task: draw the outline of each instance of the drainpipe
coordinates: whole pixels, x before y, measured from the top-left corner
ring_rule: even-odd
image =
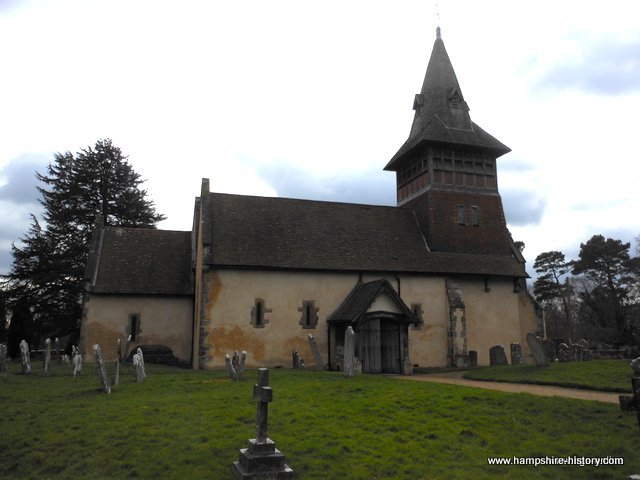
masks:
[[[397,292],[399,297],[401,298],[401,283],[400,278],[396,273],[394,276],[397,282]]]

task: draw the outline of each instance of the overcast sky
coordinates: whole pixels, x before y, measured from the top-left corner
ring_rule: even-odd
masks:
[[[575,259],[580,244],[596,233],[630,242],[640,234],[640,164],[638,151],[640,92],[640,1],[622,1],[405,1],[240,1],[0,0],[0,274],[10,269],[10,245],[28,230],[30,213],[40,215],[34,172],[43,172],[55,152],[75,151],[110,137],[140,173],[159,212],[168,216],[160,228],[190,230],[194,197],[198,195],[202,177],[209,177],[213,191],[390,205],[395,204],[395,177],[382,169],[407,138],[413,117],[412,98],[420,89],[438,25],[474,121],[513,150],[498,160],[498,179],[508,224],[515,240],[525,241],[529,272],[538,253],[559,249]]]

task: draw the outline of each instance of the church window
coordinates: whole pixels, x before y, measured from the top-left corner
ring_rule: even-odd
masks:
[[[139,337],[140,327],[140,315],[136,313],[129,315],[129,323],[128,336],[128,340],[133,342],[137,342]]]
[[[466,225],[465,214],[465,209],[464,205],[458,205],[457,210],[457,223],[460,225]]]
[[[471,206],[471,224],[475,226],[479,226],[479,210],[478,206]]]
[[[268,309],[265,307],[265,303],[264,299],[256,298],[253,308],[251,310],[251,324],[256,328],[263,328],[268,323],[268,319],[266,319],[266,313],[271,313],[273,309]]]
[[[299,322],[303,329],[314,329],[317,325],[318,321],[318,317],[317,313],[319,309],[315,305],[315,301],[311,300],[304,300],[302,306],[298,308],[298,311],[301,312],[301,317]]]

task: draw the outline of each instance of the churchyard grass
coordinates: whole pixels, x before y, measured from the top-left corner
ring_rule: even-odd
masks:
[[[547,385],[552,385],[575,388],[619,392],[631,392],[631,380],[633,372],[630,366],[630,360],[592,360],[594,361],[555,363],[551,364],[547,367],[540,367],[533,365],[496,366],[471,370],[464,374],[464,378],[476,380],[480,380]]]
[[[622,478],[640,471],[639,435],[635,415],[625,413],[613,404],[515,394],[369,375],[346,378],[339,373],[271,368],[269,380],[275,395],[269,406],[269,434],[300,479],[349,479]],[[109,395],[102,392],[94,364],[86,364],[80,377],[72,379],[69,367],[52,362],[50,376],[40,376],[37,361],[30,376],[19,375],[20,366],[14,362],[8,374],[0,375],[0,479],[230,479],[230,466],[255,432],[256,407],[251,397],[257,371],[248,369],[242,382],[228,380],[224,371],[195,371],[149,365],[144,383],[135,383],[131,364],[123,366],[119,385]],[[623,457],[625,466],[489,466],[487,457]]]

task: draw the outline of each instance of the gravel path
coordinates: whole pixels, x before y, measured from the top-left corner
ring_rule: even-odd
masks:
[[[408,380],[451,384],[476,388],[486,389],[512,393],[525,393],[543,396],[556,396],[575,399],[597,401],[609,403],[619,404],[619,393],[614,393],[541,385],[521,384],[500,382],[471,380],[462,378],[463,372],[454,372],[450,373],[430,374],[417,374],[410,376],[396,376],[396,378]]]

